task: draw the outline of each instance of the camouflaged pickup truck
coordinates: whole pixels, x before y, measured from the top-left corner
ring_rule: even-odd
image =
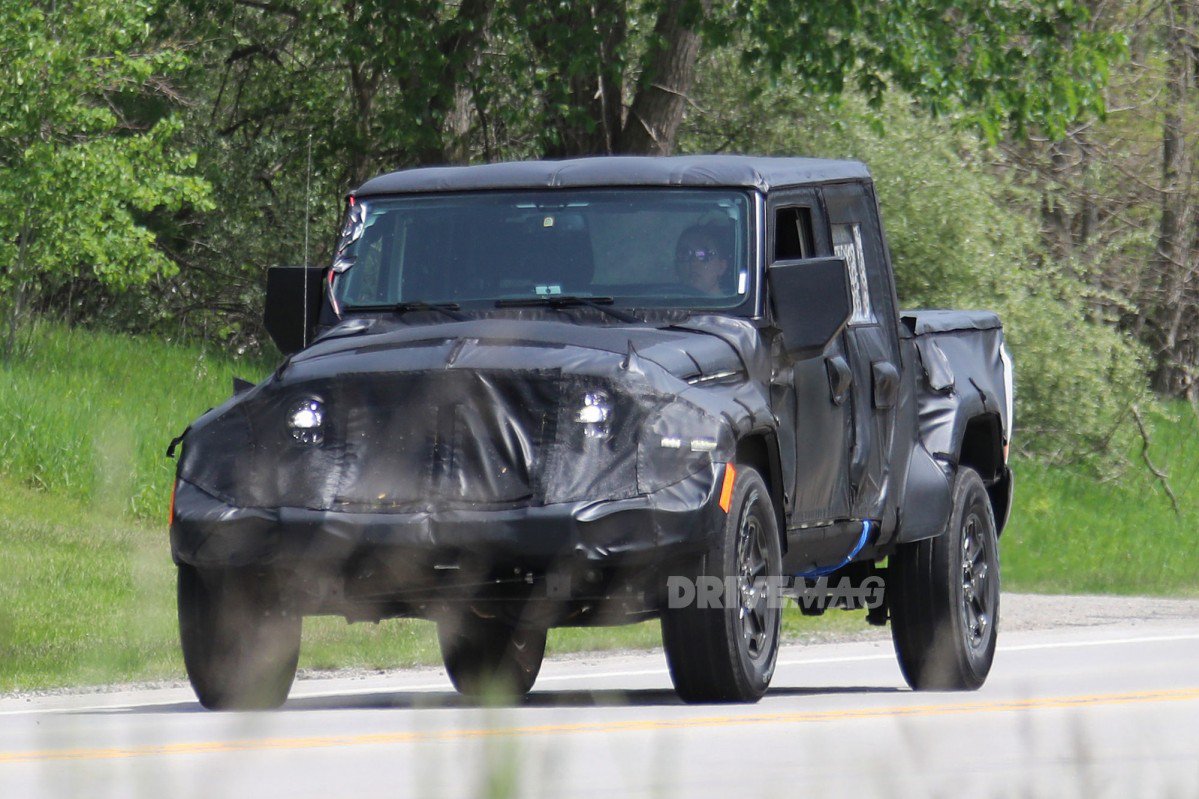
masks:
[[[352,621],[408,617],[435,620],[449,678],[465,694],[532,689],[552,626],[625,624],[659,617],[673,685],[687,701],[755,701],[769,686],[778,653],[782,596],[800,597],[803,612],[869,607],[868,621],[890,625],[902,670],[914,689],[971,689],[983,684],[995,652],[999,598],[998,536],[1008,516],[1013,483],[1007,460],[1013,414],[1012,368],[998,317],[986,312],[900,311],[870,172],[857,161],[699,156],[664,158],[617,157],[406,170],[371,179],[351,194],[333,262],[321,268],[273,268],[268,277],[266,324],[286,358],[272,375],[194,421],[181,437],[171,521],[183,654],[197,696],[207,708],[271,707],[284,702],[295,674],[303,615],[338,614]]]

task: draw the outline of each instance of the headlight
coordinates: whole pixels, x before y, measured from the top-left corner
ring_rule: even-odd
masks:
[[[292,406],[287,415],[287,423],[292,438],[298,442],[305,444],[317,445],[323,443],[324,433],[324,411],[323,404],[318,398],[309,398],[299,402]]]
[[[609,421],[612,411],[611,399],[605,391],[592,391],[583,395],[582,403],[576,414],[575,420],[584,426],[584,435],[588,438],[599,439],[608,438],[610,431]]]

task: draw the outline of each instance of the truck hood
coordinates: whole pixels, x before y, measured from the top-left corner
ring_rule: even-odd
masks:
[[[630,359],[644,368],[685,382],[725,375],[749,376],[763,360],[758,333],[749,321],[705,314],[664,325],[581,324],[555,320],[504,317],[415,325],[403,324],[380,318],[351,319],[329,330],[309,348],[294,356],[277,375],[285,381],[304,380],[345,373],[422,371],[441,368],[534,369],[586,374],[608,373],[619,362],[628,370]]]

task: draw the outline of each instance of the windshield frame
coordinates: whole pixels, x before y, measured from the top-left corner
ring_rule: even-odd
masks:
[[[741,301],[735,304],[703,303],[704,295],[661,298],[663,302],[653,302],[653,296],[615,294],[612,307],[629,310],[676,311],[733,315],[753,319],[762,317],[764,232],[763,218],[765,203],[761,192],[750,188],[722,185],[706,187],[629,185],[625,186],[600,186],[557,189],[544,187],[376,194],[351,198],[327,287],[333,307],[338,317],[368,313],[384,313],[388,310],[378,304],[347,305],[338,293],[339,278],[355,263],[342,257],[349,246],[357,242],[357,235],[346,241],[355,213],[361,214],[363,206],[385,201],[404,200],[441,199],[457,196],[484,197],[490,196],[502,197],[509,203],[514,196],[528,195],[539,203],[550,197],[561,197],[564,206],[570,194],[683,193],[694,195],[709,192],[729,197],[740,195],[744,200],[744,219],[735,224],[742,226],[743,249],[738,255],[743,260],[747,282]],[[503,312],[506,306],[497,303],[512,297],[497,296],[488,298],[454,298],[453,303],[468,313],[482,310]],[[443,299],[426,297],[404,298],[398,304],[418,303],[447,304]],[[597,294],[611,295],[611,285],[599,284]]]

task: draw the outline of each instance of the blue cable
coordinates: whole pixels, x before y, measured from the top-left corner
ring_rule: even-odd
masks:
[[[872,523],[868,520],[863,520],[862,525],[862,532],[856,544],[850,553],[838,564],[834,566],[821,568],[806,572],[796,574],[795,577],[802,578],[816,578],[829,575],[849,564],[864,547],[868,541]]]

